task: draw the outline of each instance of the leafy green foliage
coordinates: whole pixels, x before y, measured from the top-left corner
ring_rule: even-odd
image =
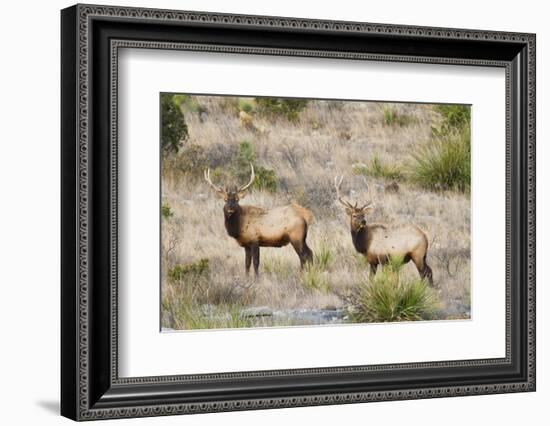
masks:
[[[413,321],[435,319],[438,311],[439,304],[434,290],[424,281],[420,279],[407,280],[401,269],[402,259],[394,259],[389,264],[380,268],[377,274],[370,280],[359,283],[356,294],[352,298],[352,307],[350,311],[351,320],[358,323],[375,322]]]
[[[255,98],[255,102],[259,113],[265,117],[274,119],[279,118],[283,118],[289,121],[296,121],[299,117],[300,112],[307,106],[307,100],[303,99],[270,98]]]
[[[381,178],[394,180],[398,180],[402,179],[403,175],[399,166],[395,165],[389,165],[382,162],[377,152],[368,164],[355,164],[353,167],[355,173],[377,178]]]
[[[173,152],[177,153],[181,146],[182,142],[188,138],[188,128],[183,114],[181,110],[181,95],[161,94],[161,143],[162,147],[165,152]]]

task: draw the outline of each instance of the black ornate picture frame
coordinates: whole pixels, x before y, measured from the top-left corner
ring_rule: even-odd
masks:
[[[62,91],[61,148],[62,169],[61,396],[61,414],[75,420],[84,420],[257,409],[531,391],[535,391],[535,34],[299,19],[85,5],[76,5],[61,12]],[[327,367],[321,368],[171,376],[120,378],[118,374],[117,271],[117,57],[120,47],[209,51],[246,54],[463,65],[478,65],[504,68],[506,73],[506,230],[506,354],[505,358],[418,363]]]

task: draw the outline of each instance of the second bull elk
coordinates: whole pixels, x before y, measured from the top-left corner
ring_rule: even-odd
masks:
[[[419,228],[413,224],[401,225],[390,225],[378,223],[367,223],[366,216],[373,209],[373,204],[369,201],[361,206],[357,206],[357,201],[353,205],[342,198],[339,191],[343,178],[335,177],[335,185],[337,198],[344,207],[350,218],[350,225],[352,241],[356,251],[364,255],[371,268],[371,275],[375,274],[379,264],[385,264],[392,258],[402,258],[405,263],[413,261],[422,279],[426,279],[433,285],[433,276],[432,271],[427,262],[428,240],[426,234]]]
[[[205,170],[204,175],[205,179],[208,183],[225,202],[223,209],[226,232],[237,241],[239,245],[245,249],[245,272],[249,273],[252,262],[257,276],[260,260],[260,247],[283,247],[290,243],[298,255],[302,266],[313,259],[313,254],[306,242],[308,227],[313,218],[312,212],[294,203],[285,206],[269,209],[248,205],[240,205],[239,201],[245,197],[247,189],[253,184],[255,177],[254,169],[251,163],[251,176],[249,182],[243,186],[223,189],[213,184],[210,177],[210,169]]]

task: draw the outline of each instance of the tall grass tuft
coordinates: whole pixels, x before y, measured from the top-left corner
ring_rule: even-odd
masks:
[[[305,265],[301,273],[300,280],[303,287],[309,290],[317,290],[326,293],[330,290],[330,285],[328,277],[328,272],[324,270],[317,264],[314,262]]]
[[[454,190],[467,193],[470,189],[471,170],[471,139],[470,124],[471,112],[469,106],[459,105],[435,105],[434,110],[440,114],[440,121],[437,126],[432,126],[432,136],[431,140],[414,153],[410,176],[411,181],[427,189],[439,191],[443,190]]]
[[[360,283],[356,292],[352,297],[352,307],[350,311],[350,319],[356,323],[377,322],[412,321],[435,319],[439,308],[439,304],[434,290],[424,281],[420,279],[406,279],[401,270],[401,260],[396,260],[379,269],[378,273],[371,279]]]
[[[318,248],[315,250],[314,259],[314,264],[319,268],[324,271],[328,270],[334,260],[332,252],[327,241],[322,241]]]
[[[381,178],[393,180],[400,180],[403,176],[401,169],[398,165],[389,165],[382,162],[380,158],[378,153],[375,153],[370,162],[366,164],[355,164],[353,167],[355,173],[377,178]]]
[[[390,104],[391,105],[384,105],[382,109],[383,121],[386,126],[396,126],[401,127],[406,126],[412,123],[413,119],[408,115],[398,112],[394,106]]]
[[[425,144],[419,151],[413,154],[413,161],[410,172],[410,180],[415,183],[427,189],[439,191],[446,190],[454,190],[467,193],[470,189],[471,171],[471,156],[470,133],[469,128],[460,131],[456,130],[446,135],[441,135],[434,138],[429,144]]]

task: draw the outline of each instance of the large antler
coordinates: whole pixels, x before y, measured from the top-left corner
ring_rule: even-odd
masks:
[[[249,182],[243,186],[239,188],[237,192],[239,193],[243,193],[245,191],[253,184],[255,177],[254,167],[253,167],[252,163],[250,163],[251,171],[251,176]]]
[[[343,204],[346,208],[353,209],[357,208],[357,203],[356,201],[355,205],[351,205],[351,203],[343,199],[341,195],[339,190],[342,182],[343,180],[343,176],[340,177],[336,176],[334,180],[335,187],[338,199],[342,205]]]
[[[366,204],[361,207],[360,210],[364,210],[368,208],[373,206],[374,204],[373,202],[369,200]],[[371,192],[369,190],[369,186],[366,177],[363,175],[362,177],[365,184],[365,185],[367,192]]]
[[[204,177],[205,179],[214,190],[223,196],[227,195],[226,194],[226,191],[223,189],[213,184],[210,177],[210,170],[208,167],[208,169],[204,171]]]

